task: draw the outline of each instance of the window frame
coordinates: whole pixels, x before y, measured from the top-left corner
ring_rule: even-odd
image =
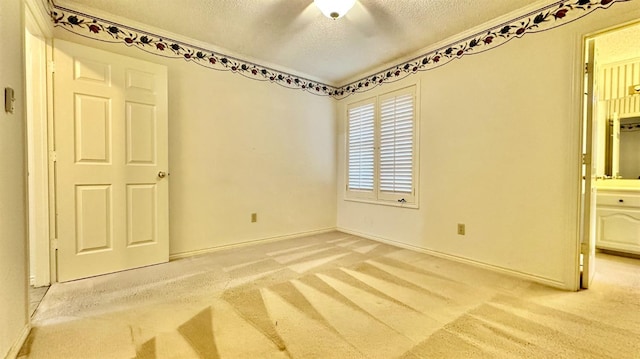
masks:
[[[419,184],[419,126],[420,118],[419,107],[420,99],[418,82],[413,84],[382,92],[364,99],[352,102],[347,104],[345,114],[345,163],[344,167],[345,173],[345,185],[344,200],[400,207],[419,208],[418,194]],[[404,95],[411,94],[413,102],[413,115],[412,122],[413,126],[412,139],[412,193],[386,192],[381,190],[381,153],[381,104],[387,99]],[[369,104],[374,104],[374,157],[373,190],[369,191],[349,189],[350,164],[350,132],[351,128],[350,111],[355,108],[365,106]],[[406,202],[400,202],[403,197]]]

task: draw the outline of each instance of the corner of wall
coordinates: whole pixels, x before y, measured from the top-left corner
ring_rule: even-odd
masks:
[[[25,12],[28,11],[33,17],[37,25],[45,36],[49,38],[53,37],[53,25],[50,19],[50,12],[53,5],[47,0],[24,0],[25,8]]]
[[[9,350],[9,351],[5,357],[5,359],[13,359],[17,358],[29,335],[31,331],[31,326],[28,322],[24,327],[19,338],[18,339]]]

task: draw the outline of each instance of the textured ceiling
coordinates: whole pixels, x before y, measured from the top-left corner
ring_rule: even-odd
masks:
[[[635,58],[640,58],[640,24],[632,26],[616,31],[607,33],[596,38],[596,45],[598,53],[598,60],[600,64],[607,64]]]
[[[310,0],[66,0],[59,0],[57,4],[88,12],[94,9],[162,29],[229,50],[237,54],[285,67],[317,78],[328,83],[339,84],[354,76],[363,74],[375,67],[414,52],[510,12],[531,4],[533,0],[358,0],[352,10],[343,18],[334,21],[323,16]]]

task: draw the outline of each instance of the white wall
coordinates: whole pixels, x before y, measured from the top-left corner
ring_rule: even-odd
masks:
[[[170,155],[171,177],[170,202],[171,232],[171,252],[175,253],[269,237],[335,227],[336,218],[335,183],[335,115],[332,100],[243,78],[234,74],[199,69],[192,64],[178,61],[170,66]],[[249,215],[257,212],[259,222],[251,224]]]
[[[551,31],[529,35],[482,54],[469,56],[437,69],[416,75],[404,81],[420,80],[421,93],[419,210],[358,203],[344,200],[345,113],[347,104],[372,95],[366,94],[350,97],[339,102],[338,175],[338,228],[458,257],[528,275],[549,284],[576,289],[576,246],[578,225],[579,163],[581,121],[579,97],[581,36],[640,16],[640,9],[635,5],[619,4],[606,11],[601,10],[576,22]],[[456,235],[457,223],[466,223],[466,236]],[[386,85],[376,91],[392,90],[394,85]]]
[[[22,52],[22,1],[0,1],[0,49],[0,87],[2,102],[0,110],[0,314],[0,357],[4,358],[13,345],[18,341],[28,321],[27,276],[25,193],[25,162],[24,107]],[[10,115],[4,111],[4,87],[12,87],[16,94],[16,112]]]
[[[57,28],[55,37],[167,65],[169,77],[170,246],[171,255],[262,239],[335,228],[336,218],[336,166],[336,124],[334,103],[331,99],[244,78],[236,74],[206,69],[180,59],[166,59],[120,45],[108,44],[86,39]],[[250,213],[257,213],[257,223],[250,223]]]

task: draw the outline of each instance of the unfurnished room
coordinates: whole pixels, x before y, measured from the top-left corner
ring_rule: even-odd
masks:
[[[640,0],[0,0],[0,214],[0,358],[160,358],[640,358],[640,134],[640,30]]]

